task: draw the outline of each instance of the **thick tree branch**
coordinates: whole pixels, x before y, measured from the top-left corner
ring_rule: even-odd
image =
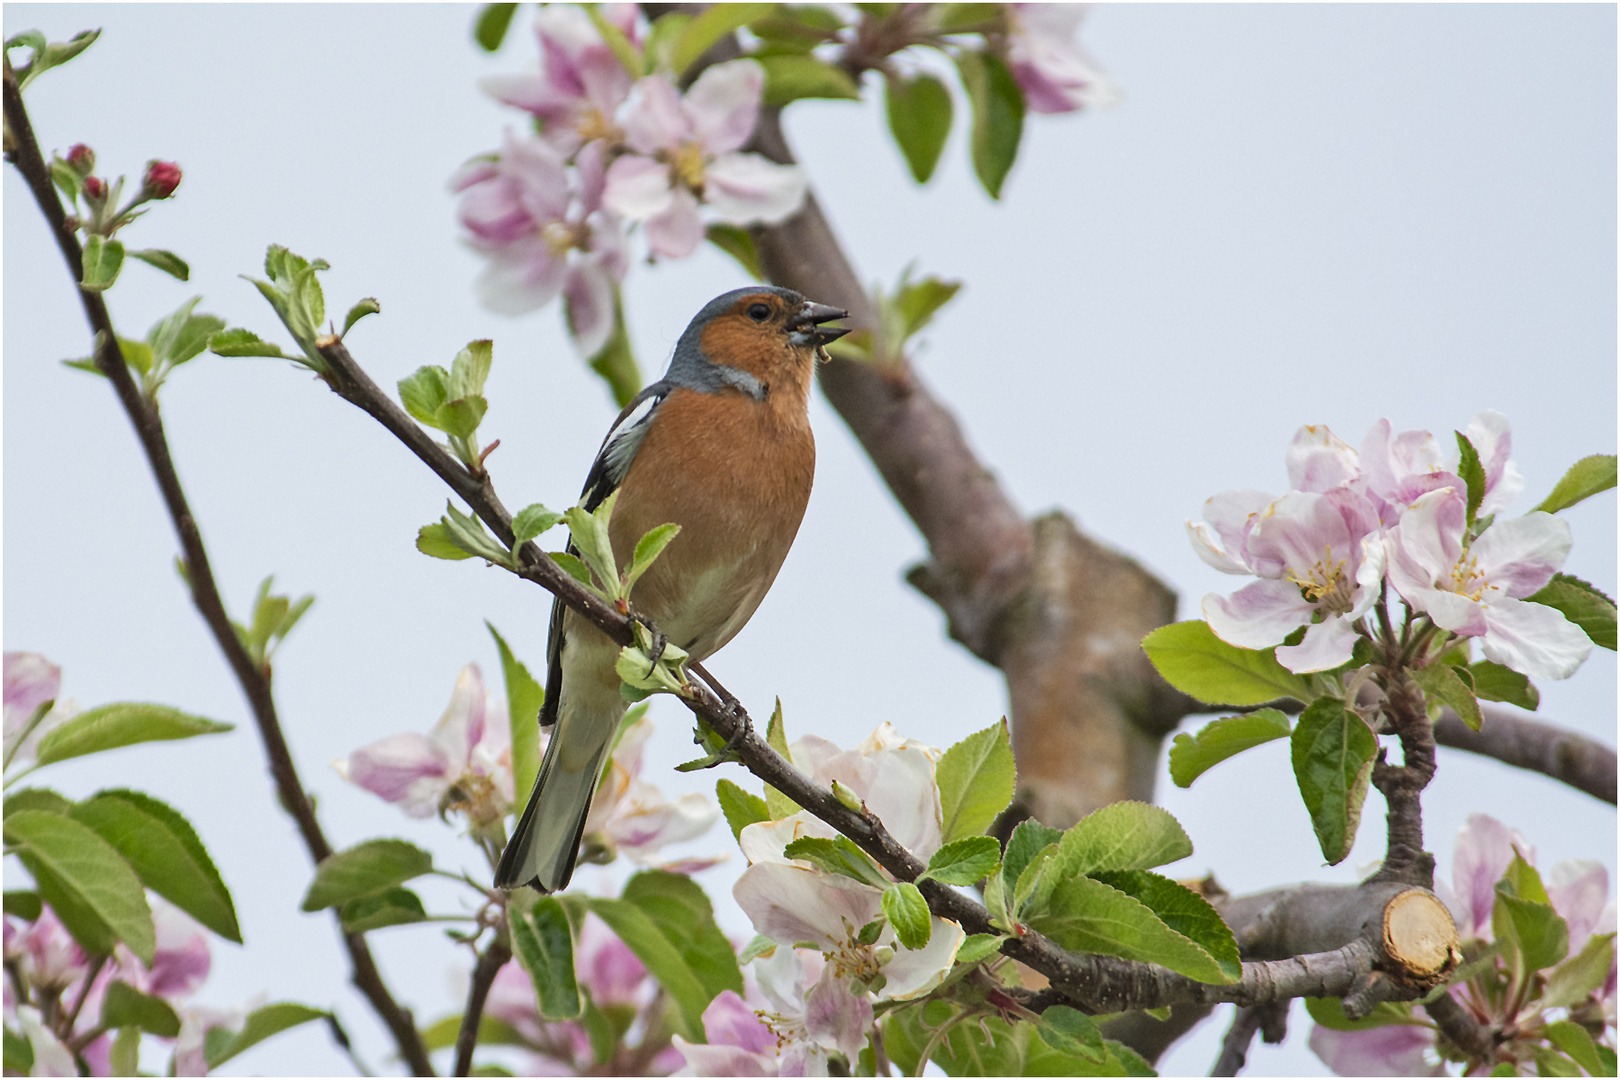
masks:
[[[1613,805],[1616,801],[1616,750],[1582,734],[1518,715],[1506,709],[1483,705],[1484,722],[1480,731],[1472,731],[1450,708],[1443,711],[1432,727],[1436,744],[1487,756],[1519,768],[1539,772]]]
[[[144,397],[130,375],[101,293],[80,288],[76,289],[95,340],[95,363],[109,380],[134,427],[180,542],[193,602],[217,642],[244,693],[258,729],[281,805],[293,818],[312,859],[317,863],[332,853],[300,781],[277,715],[268,674],[254,663],[232,627],[211,570],[208,555],[175,468],[155,402]],[[8,157],[27,183],[48,224],[75,283],[83,279],[82,251],[53,186],[8,59],[4,69],[4,113],[15,146]],[[433,1075],[433,1068],[409,1010],[397,1004],[386,986],[362,934],[343,935],[351,963],[352,980],[390,1030],[402,1057],[418,1075]]]

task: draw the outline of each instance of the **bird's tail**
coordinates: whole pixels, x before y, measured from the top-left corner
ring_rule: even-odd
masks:
[[[556,729],[548,745],[532,794],[503,853],[495,878],[496,887],[510,890],[529,884],[545,893],[557,892],[568,885],[605,757],[625,707],[621,699],[616,708],[601,708],[601,703],[571,702],[565,691]]]

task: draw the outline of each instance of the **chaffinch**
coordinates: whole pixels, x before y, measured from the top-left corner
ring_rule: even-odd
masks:
[[[665,376],[638,393],[611,426],[585,481],[581,504],[591,510],[619,491],[608,531],[622,570],[641,535],[664,522],[678,523],[681,530],[634,588],[633,608],[699,663],[722,647],[748,622],[774,580],[799,527],[812,486],[815,450],[807,409],[815,361],[822,346],[848,331],[821,325],[848,314],[781,287],[755,286],[730,291],[707,303],[681,335]],[[495,884],[508,890],[528,884],[545,893],[564,889],[570,880],[594,792],[614,733],[626,709],[615,665],[620,646],[558,600],[551,613],[546,692],[538,723],[554,728],[534,789],[499,863]]]

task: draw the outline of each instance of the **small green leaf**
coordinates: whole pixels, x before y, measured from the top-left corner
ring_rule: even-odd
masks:
[[[996,934],[974,934],[967,937],[958,949],[953,963],[962,964],[974,964],[999,954],[1001,942],[1006,939]]]
[[[424,554],[437,558],[449,560],[465,560],[475,556],[456,545],[447,527],[440,522],[422,527],[419,531],[416,542],[417,549]]]
[[[1602,986],[1615,962],[1615,933],[1592,935],[1578,954],[1558,964],[1548,975],[1544,991],[1541,997],[1542,1006],[1547,1009],[1578,1006]]]
[[[1580,1025],[1568,1020],[1561,1020],[1548,1024],[1543,1030],[1544,1037],[1564,1052],[1591,1076],[1604,1075],[1604,1068],[1590,1034]]]
[[[1069,1006],[1055,1005],[1049,1007],[1041,1014],[1037,1029],[1040,1039],[1055,1050],[1099,1062],[1106,1054],[1102,1033],[1091,1018]]]
[[[935,12],[936,28],[942,33],[949,34],[988,29],[1005,29],[1004,19],[1005,11],[1004,5],[992,3],[951,3],[939,5]]]
[[[377,839],[364,842],[329,856],[321,861],[300,908],[307,912],[341,906],[357,899],[379,893],[433,870],[431,854],[412,844],[399,839]]]
[[[147,336],[147,342],[157,365],[162,368],[170,368],[189,361],[204,351],[215,334],[224,330],[224,320],[212,315],[192,313],[196,304],[202,299],[198,295],[152,327]]]
[[[947,281],[933,277],[927,277],[913,283],[908,278],[903,280],[893,299],[893,306],[900,323],[900,334],[902,341],[907,340],[929,324],[936,313],[961,290],[961,281]]]
[[[808,54],[789,54],[764,55],[755,59],[764,67],[766,76],[762,101],[768,107],[782,107],[794,101],[809,98],[857,100],[861,97],[859,85],[843,68]]]
[[[1231,645],[1218,638],[1203,620],[1190,620],[1158,628],[1143,638],[1142,647],[1161,675],[1175,687],[1207,703],[1244,707],[1264,704],[1278,698],[1293,698],[1304,703],[1312,698],[1309,680],[1288,670],[1275,659],[1274,649],[1250,650]]]
[[[1302,714],[1291,738],[1291,759],[1295,777],[1325,859],[1332,865],[1341,862],[1352,849],[1379,741],[1360,717],[1344,708],[1341,700],[1326,696],[1312,703]]]
[[[1450,706],[1470,729],[1477,731],[1482,726],[1483,720],[1473,686],[1472,673],[1469,668],[1440,663],[1415,670],[1412,675],[1430,701]]]
[[[7,814],[4,823],[5,842],[27,867],[40,893],[87,953],[110,954],[115,943],[122,940],[144,963],[151,965],[155,947],[155,933],[151,914],[140,879],[118,851],[87,826],[62,815],[41,810],[18,810]]]
[[[499,49],[519,6],[517,3],[492,3],[481,6],[475,21],[473,37],[476,43],[487,52],[494,52]]]
[[[1485,472],[1475,448],[1462,432],[1455,433],[1461,457],[1457,473],[1466,485],[1467,503],[1466,520],[1470,526],[1475,522],[1477,512],[1484,498],[1487,481]]]
[[[109,1061],[110,1075],[119,1076],[139,1076],[139,1052],[142,1036],[140,1027],[118,1028],[109,1051]]]
[[[514,791],[524,794],[533,788],[539,765],[538,715],[544,701],[544,688],[536,681],[522,662],[518,660],[496,628],[486,620],[485,624],[494,638],[500,655],[507,698]]]
[[[598,586],[616,599],[619,582],[619,575],[609,533],[609,523],[618,492],[614,491],[595,511],[588,511],[582,505],[571,508],[563,514],[570,530],[572,544],[596,577]]]
[[[482,396],[469,396],[446,401],[435,413],[433,426],[456,438],[469,439],[475,433],[487,410],[487,402]]]
[[[481,396],[492,364],[492,341],[485,339],[471,341],[453,359],[446,391],[451,399]]]
[[[26,788],[9,794],[4,798],[4,813],[6,817],[23,810],[37,810],[62,815],[69,815],[75,803],[56,792],[48,789]]]
[[[297,272],[293,279],[289,295],[289,310],[296,314],[301,324],[307,327],[311,339],[320,332],[320,328],[325,319],[324,295],[317,276],[318,267],[313,264]],[[313,345],[312,341],[305,346]]]
[[[1557,609],[1569,620],[1581,628],[1595,644],[1612,651],[1616,651],[1616,607],[1614,601],[1594,586],[1575,576],[1559,573],[1541,590],[1525,599]]]
[[[92,234],[87,239],[83,248],[82,261],[84,272],[81,287],[87,291],[103,291],[115,283],[124,262],[124,248],[122,243],[115,239],[108,239],[98,234]]]
[[[1146,869],[1177,861],[1193,854],[1192,843],[1176,819],[1162,808],[1141,802],[1123,801],[1104,806],[1088,815],[1064,833],[1058,847],[1059,873],[1062,878],[1101,871]]]
[[[1558,964],[1566,958],[1568,950],[1568,926],[1548,903],[1509,895],[1499,883],[1493,905],[1492,928],[1495,940],[1504,945],[1504,953],[1521,978],[1528,978],[1529,974]]]
[[[962,82],[972,108],[972,120],[970,146],[975,172],[986,192],[994,199],[999,199],[1003,184],[1017,156],[1024,122],[1025,105],[1021,89],[1004,61],[988,52],[964,50],[955,56]]]
[[[1003,855],[1002,877],[1009,888],[1014,886],[1038,853],[1055,846],[1065,834],[1060,830],[1050,828],[1030,817],[1017,825],[1009,839]]]
[[[209,340],[209,349],[218,355],[228,357],[270,357],[286,359],[294,359],[286,355],[278,345],[261,340],[255,333],[243,328],[232,328],[214,334]]]
[[[730,780],[722,779],[717,784],[717,799],[735,839],[740,842],[740,833],[747,825],[770,820],[767,806],[764,799],[747,791]]]
[[[785,730],[785,722],[780,698],[777,698],[767,729],[767,742],[781,756],[791,762],[792,758],[788,745]],[[802,810],[796,802],[767,783],[764,789],[765,798],[771,820],[780,820],[792,816]]]
[[[1379,1002],[1370,1014],[1358,1020],[1352,1020],[1345,1014],[1341,1000],[1334,998],[1305,998],[1307,1012],[1317,1024],[1335,1031],[1362,1031],[1397,1024],[1418,1025],[1422,1023],[1414,1015],[1411,1002]]]
[[[584,585],[590,586],[592,582],[590,570],[580,558],[568,552],[547,552],[548,557],[552,560],[575,580]]]
[[[1577,461],[1542,502],[1531,511],[1554,513],[1574,505],[1591,496],[1615,487],[1617,480],[1617,459],[1615,455],[1592,455]]]
[[[680,525],[672,523],[667,523],[655,527],[642,536],[635,548],[630,567],[623,573],[623,595],[629,595],[635,584],[680,531]]]
[[[1176,735],[1168,756],[1169,769],[1173,782],[1179,787],[1186,788],[1199,776],[1214,765],[1245,750],[1288,736],[1291,732],[1291,723],[1286,715],[1275,709],[1262,709],[1245,715],[1221,718],[1207,724],[1196,734],[1181,733]]]
[[[729,3],[710,6],[684,26],[675,40],[670,58],[671,72],[677,79],[710,48],[721,39],[755,19],[770,15],[777,5],[766,3]]]
[[[426,920],[428,916],[420,898],[413,891],[400,887],[393,887],[376,894],[359,898],[342,905],[340,912],[340,921],[345,933],[361,933],[391,926],[418,923]]]
[[[513,518],[514,548],[539,536],[563,520],[563,514],[551,511],[542,504],[536,503],[524,508]]]
[[[889,128],[917,184],[926,183],[932,176],[945,146],[953,120],[953,106],[950,94],[943,82],[931,74],[922,73],[909,77],[897,70],[885,74],[886,110]]]
[[[367,297],[352,306],[346,315],[341,336],[345,337],[355,324],[363,317],[380,312],[380,305],[376,299]]]
[[[802,837],[787,844],[783,854],[790,859],[807,861],[829,873],[841,875],[877,888],[887,888],[890,883],[868,856],[847,837],[841,835],[833,838]]]
[[[183,259],[171,252],[159,249],[141,249],[127,251],[128,257],[142,261],[184,282],[189,281],[189,266]]]
[[[1016,784],[1016,768],[1007,721],[1003,718],[994,725],[968,736],[945,751],[934,772],[940,795],[944,842],[984,834],[1012,800]]]
[[[1052,891],[1048,913],[1032,917],[1028,924],[1066,948],[1081,952],[1102,953],[1161,965],[1203,982],[1221,984],[1235,981],[1205,948],[1168,926],[1152,909],[1136,898],[1091,877],[1079,876],[1063,881]]]
[[[732,257],[753,280],[761,282],[766,280],[756,245],[750,233],[740,226],[723,223],[715,223],[707,226],[706,239],[717,248]]]
[[[35,1059],[32,1047],[27,1038],[13,1031],[8,1027],[3,1029],[4,1045],[4,1068],[7,1075],[31,1075]]]
[[[453,504],[447,503],[447,513],[441,520],[445,535],[454,545],[462,550],[496,565],[512,566],[512,557],[509,551],[485,531],[480,521],[476,517],[459,512]],[[419,549],[421,540],[419,533]]]
[[[108,984],[101,1009],[100,1022],[103,1026],[114,1029],[133,1027],[166,1038],[178,1037],[180,1029],[180,1019],[172,1007],[160,997],[143,993],[124,982],[115,981]]]
[[[254,1045],[276,1034],[311,1021],[328,1018],[330,1013],[300,1004],[282,1002],[266,1005],[249,1014],[242,1029],[236,1033],[225,1027],[214,1027],[206,1033],[204,1045],[205,1060],[211,1072]]]
[[[969,886],[999,870],[1001,850],[997,840],[988,836],[971,836],[942,845],[931,857],[923,876],[953,886]]]
[[[36,760],[41,765],[143,742],[173,740],[231,731],[234,726],[183,713],[167,706],[136,703],[115,703],[88,710],[51,731],[40,742]]]
[[[548,1021],[570,1020],[581,1016],[582,1002],[576,983],[573,941],[568,920],[561,903],[554,896],[541,896],[526,912],[513,910],[510,916],[514,951],[533,982],[537,1006],[541,1016]]]
[[[897,938],[902,946],[911,950],[922,949],[931,938],[931,916],[926,900],[916,885],[909,882],[898,882],[886,888],[881,897],[881,907],[884,915],[895,930]]]
[[[1475,695],[1479,699],[1509,703],[1529,711],[1535,711],[1539,704],[1539,692],[1525,675],[1499,664],[1483,660],[1467,665],[1467,669],[1472,675]]]
[[[443,368],[433,365],[424,365],[411,375],[399,381],[398,388],[402,404],[413,418],[426,425],[438,428],[437,411],[448,399],[448,375]]]
[[[1183,885],[1166,877],[1143,870],[1099,872],[1094,877],[1143,903],[1169,928],[1194,942],[1212,956],[1228,979],[1235,982],[1242,977],[1242,963],[1237,944],[1231,931],[1211,904],[1202,896]]]

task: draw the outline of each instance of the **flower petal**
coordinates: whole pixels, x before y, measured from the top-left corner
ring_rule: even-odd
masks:
[[[1514,599],[1502,599],[1483,606],[1487,630],[1482,640],[1483,650],[1487,658],[1534,678],[1565,679],[1577,670],[1592,648],[1592,642],[1586,633],[1555,609],[1542,605]]]
[[[1490,937],[1492,912],[1495,898],[1495,886],[1511,862],[1516,844],[1527,861],[1534,860],[1534,851],[1503,823],[1486,814],[1476,813],[1470,815],[1458,833],[1453,851],[1452,885],[1465,917],[1459,920],[1458,931],[1462,937]]]
[[[589,258],[581,261],[570,269],[564,283],[565,317],[577,350],[583,358],[590,359],[602,350],[612,333],[614,327],[612,278],[599,259]]]
[[[1350,661],[1357,634],[1349,617],[1331,616],[1322,622],[1308,627],[1301,643],[1296,646],[1280,646],[1275,650],[1278,661],[1297,674],[1328,670]]]
[[[448,759],[443,749],[419,733],[409,732],[392,735],[363,747],[335,765],[346,779],[390,802],[400,803],[410,816],[427,817],[436,811],[438,800],[448,782]]]
[[[631,148],[641,154],[651,155],[660,150],[673,150],[691,136],[691,124],[682,108],[679,92],[664,75],[650,75],[637,81],[632,101],[624,122],[626,141]]]
[[[1291,487],[1304,492],[1323,492],[1357,478],[1360,474],[1359,456],[1355,450],[1331,432],[1326,425],[1303,425],[1296,433],[1285,455],[1285,460]]]
[[[1523,598],[1540,590],[1563,565],[1572,544],[1571,528],[1566,521],[1551,514],[1538,511],[1525,516],[1498,521],[1481,533],[1471,546],[1470,554],[1478,563],[1492,586],[1500,587],[1508,597]]]
[[[866,991],[856,989],[848,977],[839,975],[837,964],[827,963],[823,968],[819,979],[806,995],[804,1008],[806,1030],[810,1037],[822,1046],[842,1052],[851,1063],[857,1061],[873,1021],[873,1009]]]
[[[705,171],[704,200],[722,220],[736,224],[744,224],[761,221],[775,224],[797,212],[804,200],[808,185],[806,174],[799,166],[776,164],[757,154],[725,153],[710,162]]]
[[[1339,1032],[1318,1024],[1313,1026],[1308,1042],[1311,1049],[1335,1074],[1343,1076],[1429,1076],[1444,1075],[1444,1070],[1437,1061],[1430,1060],[1434,1042],[1433,1032],[1429,1028],[1403,1024],[1394,1024],[1362,1031]]]
[[[475,284],[482,303],[491,310],[505,315],[521,315],[543,306],[555,298],[564,283],[567,267],[566,259],[555,258],[542,238],[531,234],[491,253],[491,260]]]
[[[751,920],[757,932],[784,944],[807,941],[830,952],[846,944],[851,927],[859,929],[880,912],[880,893],[875,889],[841,877],[780,863],[762,862],[749,867],[739,878],[733,889],[734,898]]]
[[[1243,648],[1259,649],[1277,644],[1296,628],[1309,620],[1314,609],[1304,599],[1297,586],[1282,580],[1263,580],[1252,583],[1227,598],[1211,593],[1204,598],[1202,611],[1213,632],[1224,641]]]
[[[691,254],[703,239],[705,233],[696,198],[684,186],[672,190],[669,205],[664,211],[647,220],[645,226],[650,248],[659,255],[670,258],[683,258]]]
[[[666,211],[672,203],[673,195],[668,167],[650,158],[632,154],[619,157],[607,170],[601,198],[602,204],[615,213],[634,221],[648,219]]]
[[[714,65],[703,72],[687,91],[683,103],[695,136],[708,154],[717,155],[738,149],[747,142],[755,127],[764,84],[764,69],[757,61],[744,59]]]
[[[920,950],[905,949],[894,942],[892,928],[885,930],[885,937],[896,950],[894,958],[881,969],[887,980],[881,996],[885,999],[907,1000],[924,995],[939,986],[950,971],[957,952],[967,935],[957,923],[937,917],[931,917],[931,933],[928,943]]]

